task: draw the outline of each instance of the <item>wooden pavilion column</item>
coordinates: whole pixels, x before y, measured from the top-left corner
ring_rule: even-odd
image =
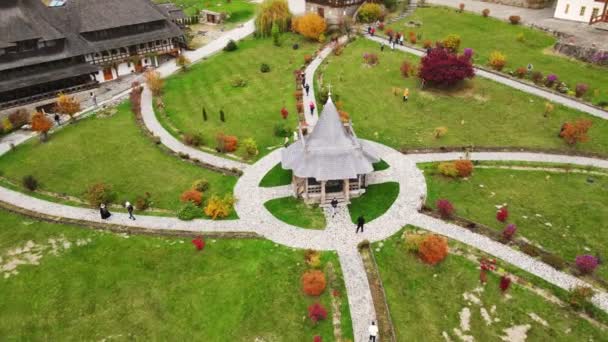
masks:
[[[321,203],[324,203],[325,201],[326,193],[325,184],[326,186],[326,181],[321,181]]]
[[[344,180],[344,193],[345,199],[348,203],[349,200],[349,197],[350,193],[349,184],[350,180],[348,178]]]
[[[305,185],[305,196],[304,196],[307,201],[309,198],[309,194],[308,190],[309,192],[308,185],[308,178],[306,178],[304,179]]]

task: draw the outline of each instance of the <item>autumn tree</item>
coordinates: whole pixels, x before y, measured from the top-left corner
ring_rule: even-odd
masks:
[[[46,141],[48,136],[48,132],[52,127],[52,121],[46,117],[42,112],[36,112],[31,119],[31,129],[36,132],[40,132],[40,139],[42,142]]]
[[[585,142],[589,140],[588,131],[592,127],[592,122],[587,119],[579,119],[574,122],[567,122],[562,126],[560,134],[559,134],[568,144],[573,145],[580,142]]]
[[[181,54],[177,57],[176,61],[176,65],[182,69],[184,72],[191,63],[191,60],[184,55],[185,54]]]
[[[422,260],[427,264],[434,265],[440,262],[445,259],[448,254],[448,246],[447,239],[439,235],[429,234],[425,238],[419,245],[419,255]]]
[[[295,31],[308,38],[317,41],[326,30],[327,26],[325,21],[322,17],[315,13],[309,13],[302,16],[295,18],[293,22],[293,27]]]
[[[418,76],[427,84],[442,86],[451,86],[465,79],[474,77],[474,70],[472,65],[470,59],[463,55],[458,55],[445,48],[438,46],[430,51],[427,55],[422,58]]]
[[[288,32],[292,16],[286,0],[264,0],[259,6],[257,15],[255,21],[256,31],[256,35],[262,37],[267,37],[271,36],[273,24],[277,26],[280,32]]]
[[[161,78],[160,73],[157,72],[152,70],[150,70],[145,73],[146,83],[148,87],[154,96],[158,96],[161,94],[164,84],[164,80]]]
[[[80,103],[73,97],[68,96],[64,94],[60,94],[57,99],[55,106],[55,111],[61,114],[66,114],[70,116],[70,120],[72,120],[74,115],[80,111],[81,109]]]

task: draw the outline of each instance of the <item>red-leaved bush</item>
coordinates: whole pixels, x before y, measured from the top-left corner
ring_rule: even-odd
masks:
[[[440,262],[446,258],[448,254],[448,246],[447,239],[439,235],[429,234],[424,239],[420,244],[418,248],[418,252],[421,259],[427,264],[434,265]]]
[[[200,251],[204,249],[205,245],[205,242],[203,238],[202,237],[198,237],[194,239],[193,238],[192,242],[196,249]]]
[[[497,212],[496,215],[496,219],[501,222],[505,222],[508,218],[509,214],[507,207],[502,206]]]
[[[587,134],[592,125],[592,121],[585,119],[579,119],[573,122],[567,122],[563,124],[560,133],[560,137],[562,137],[568,144],[573,145],[579,142],[585,142],[589,140],[589,138]]]
[[[431,50],[426,56],[422,57],[418,76],[426,83],[438,86],[451,86],[465,79],[474,77],[474,70],[470,59],[463,55],[458,55],[445,48],[437,46]]]
[[[327,312],[325,308],[319,303],[315,303],[308,307],[309,318],[316,324],[318,321],[326,319],[327,315]]]
[[[455,210],[454,206],[452,204],[449,200],[445,199],[439,199],[436,204],[438,210],[442,218],[447,219],[451,218]]]
[[[284,107],[283,107],[280,112],[283,119],[287,119],[289,113],[288,112],[286,108]]]
[[[307,295],[313,296],[317,296],[321,295],[324,291],[326,287],[326,281],[325,276],[323,272],[319,270],[309,270],[303,274],[302,278],[301,278],[303,290]]]
[[[186,191],[181,194],[180,199],[183,202],[191,202],[198,206],[202,203],[202,201],[203,193],[199,191],[192,189]]]
[[[458,171],[458,175],[461,177],[469,177],[472,173],[474,166],[472,162],[470,160],[466,159],[460,159],[462,160],[457,160],[453,163]]]
[[[586,274],[590,274],[594,272],[598,265],[598,260],[595,256],[589,255],[581,255],[576,257],[575,262],[577,268],[581,273]]]
[[[313,342],[322,342],[322,340],[321,336],[317,335],[315,337],[314,335]]]
[[[508,290],[511,284],[511,280],[510,278],[506,276],[502,276],[500,280],[500,289],[503,294]]]

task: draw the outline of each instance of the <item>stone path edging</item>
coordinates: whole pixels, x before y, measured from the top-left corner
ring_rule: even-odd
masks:
[[[603,119],[608,120],[608,112],[605,111],[595,106],[583,103],[570,98],[540,88],[532,85],[515,80],[505,76],[476,67],[474,67],[476,75],[496,82],[526,93],[540,97],[565,106]],[[424,51],[407,46],[396,45],[395,48],[401,51],[421,57],[426,54]],[[364,36],[368,39],[380,43],[387,43],[387,40],[378,36],[372,36],[365,34]]]

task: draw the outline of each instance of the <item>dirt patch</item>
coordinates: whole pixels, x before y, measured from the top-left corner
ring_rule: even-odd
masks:
[[[432,87],[429,87],[424,90],[419,92],[421,96],[432,98],[441,97],[453,97],[469,99],[473,99],[480,102],[486,102],[490,99],[478,93],[475,84],[471,82],[463,82],[463,83],[453,88],[448,89]]]
[[[532,327],[528,324],[524,325],[520,325],[511,327],[503,330],[506,334],[505,336],[501,336],[501,340],[509,342],[525,342],[527,338],[527,332]]]

